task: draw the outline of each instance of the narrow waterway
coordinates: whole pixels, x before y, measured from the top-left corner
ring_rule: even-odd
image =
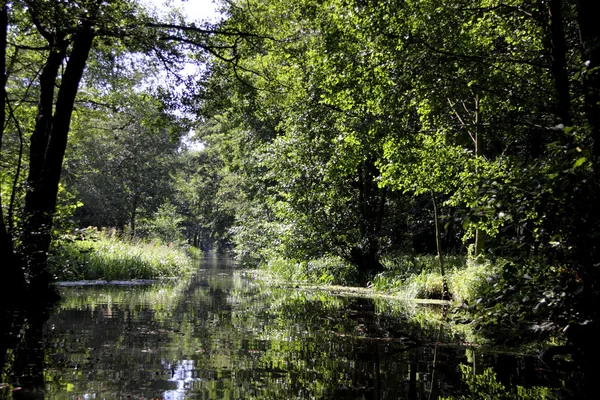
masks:
[[[2,389],[0,398],[90,399],[388,399],[426,399],[495,393],[497,398],[515,398],[510,393],[521,393],[520,398],[562,398],[567,377],[550,374],[536,358],[468,345],[464,336],[446,329],[444,325],[420,322],[412,308],[392,301],[357,298],[290,288],[279,288],[259,282],[248,272],[234,268],[229,260],[212,257],[204,260],[197,274],[189,281],[136,285],[82,285],[60,287],[62,300],[47,320],[36,330],[28,326],[30,338],[13,350],[13,380],[22,386]]]

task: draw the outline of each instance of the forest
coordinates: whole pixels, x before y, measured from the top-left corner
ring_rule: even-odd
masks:
[[[391,292],[419,278],[434,286],[414,296],[455,300],[490,332],[557,334],[568,326],[585,327],[586,337],[596,333],[600,277],[598,196],[600,153],[600,25],[594,19],[594,0],[297,0],[222,0],[220,22],[188,21],[179,9],[163,14],[134,0],[6,1],[0,2],[0,63],[4,78],[0,144],[0,253],[3,281],[28,293],[45,292],[56,276],[66,280],[77,266],[69,265],[74,245],[102,236],[137,243],[159,242],[167,246],[233,252],[241,266],[266,269],[285,279],[364,286]]]

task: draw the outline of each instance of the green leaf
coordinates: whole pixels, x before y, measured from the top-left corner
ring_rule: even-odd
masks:
[[[584,157],[582,157],[575,161],[574,165],[573,163],[573,168],[576,168],[580,166],[586,162],[588,160]]]

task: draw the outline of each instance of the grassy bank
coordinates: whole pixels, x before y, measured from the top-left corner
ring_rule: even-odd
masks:
[[[385,264],[389,269],[373,278],[373,286],[375,290],[394,294],[409,299],[436,299],[441,297],[443,281],[439,269],[438,257],[427,255],[429,256],[410,256],[398,258],[394,260],[386,260]],[[445,258],[446,270],[446,279],[449,291],[454,301],[459,303],[468,302],[475,300],[489,280],[496,272],[498,267],[489,261],[485,260],[475,260],[462,256],[452,256]]]
[[[556,338],[562,340],[561,329],[571,323],[586,324],[584,320],[572,310],[580,304],[575,294],[570,294],[563,288],[572,287],[581,287],[581,281],[566,267],[545,265],[543,259],[532,258],[518,262],[502,259],[474,259],[463,256],[446,257],[446,280],[452,299],[448,319],[461,326],[475,331],[494,342],[512,345]],[[356,288],[338,287],[332,285],[352,285],[353,269],[338,260],[313,261],[297,263],[281,260],[272,261],[262,270],[284,286],[292,285],[309,290],[325,290],[342,294],[355,291],[351,294],[377,298],[401,299],[413,301],[421,299],[441,299],[442,281],[436,256],[404,256],[383,260],[386,270],[372,278],[369,287]]]
[[[263,270],[277,278],[277,280],[300,283],[306,283],[324,285],[351,285],[356,282],[357,278],[356,268],[338,257],[324,257],[316,260],[297,261],[279,258],[275,258],[270,260],[264,265]]]
[[[59,281],[103,279],[110,280],[149,279],[183,276],[190,273],[193,268],[193,262],[199,255],[197,249],[187,249],[176,246],[138,240],[125,240],[113,235],[109,235],[102,233],[87,234],[84,240],[60,241],[54,249],[49,259],[49,265],[52,272]]]
[[[408,299],[441,299],[442,287],[442,278],[440,274],[438,262],[436,256],[406,256],[393,259],[384,260],[387,270],[373,277],[369,285],[374,291]],[[332,257],[300,262],[278,258],[271,260],[264,265],[264,270],[279,280],[304,284],[325,285],[354,285],[357,281],[357,274],[354,267],[341,259]],[[454,301],[461,303],[473,301],[489,279],[498,269],[488,261],[475,261],[462,256],[446,257],[447,280],[450,292]]]

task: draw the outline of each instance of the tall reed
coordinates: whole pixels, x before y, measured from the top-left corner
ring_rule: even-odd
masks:
[[[54,248],[49,259],[49,267],[58,280],[85,280],[100,279],[111,280],[150,279],[182,276],[190,273],[193,267],[193,260],[188,253],[185,248],[140,240],[124,240],[116,236],[100,233],[84,240],[62,241]]]

